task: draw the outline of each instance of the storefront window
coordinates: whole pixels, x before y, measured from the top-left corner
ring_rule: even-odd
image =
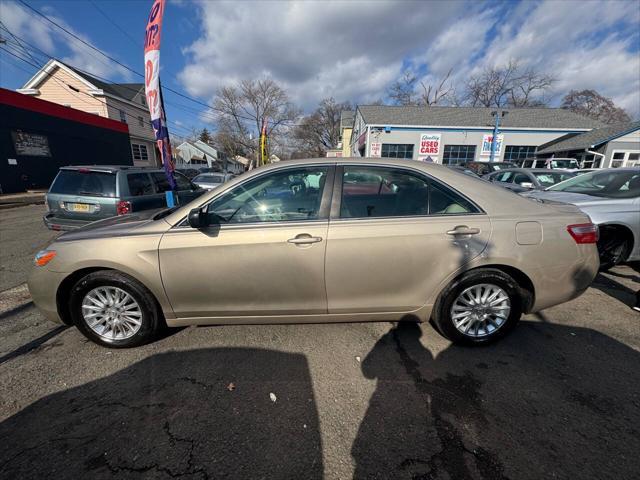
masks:
[[[452,165],[458,164],[465,163],[469,161],[473,161],[475,158],[475,153],[476,145],[445,145],[444,148],[443,160],[443,164],[454,164]]]
[[[413,154],[414,144],[389,144],[383,143],[382,148],[381,156],[384,158],[396,158],[413,159]]]
[[[505,150],[504,161],[516,161],[534,157],[537,146],[524,146],[506,145]]]

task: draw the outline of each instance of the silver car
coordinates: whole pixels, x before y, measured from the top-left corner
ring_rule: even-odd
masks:
[[[573,204],[589,215],[594,224],[599,225],[600,233],[598,248],[600,255],[601,269],[607,269],[622,262],[640,260],[640,168],[619,168],[598,170],[580,175],[555,185],[543,191],[525,192],[524,196]]]

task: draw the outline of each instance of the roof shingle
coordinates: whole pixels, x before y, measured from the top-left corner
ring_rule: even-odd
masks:
[[[633,131],[640,129],[640,121],[635,122],[613,125],[595,129],[591,131],[579,134],[570,134],[560,137],[560,138],[542,145],[538,149],[537,154],[545,154],[569,151],[590,149]]]
[[[367,124],[380,125],[415,125],[453,127],[492,127],[495,122],[491,114],[496,108],[472,107],[450,107],[432,106],[428,107],[410,106],[388,106],[366,105],[357,107]],[[568,110],[557,108],[513,108],[504,110],[508,111],[507,115],[501,119],[501,126],[505,128],[568,129],[590,129],[604,126],[601,122],[579,115]]]

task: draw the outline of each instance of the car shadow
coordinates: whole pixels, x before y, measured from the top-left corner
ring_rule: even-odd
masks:
[[[594,280],[591,286],[599,290],[609,296],[629,306],[633,306],[635,304],[636,292],[621,283],[607,277],[601,273],[599,273]]]
[[[318,415],[307,361],[304,355],[267,350],[243,348],[219,348],[165,353],[152,356],[105,378],[43,398],[0,424],[0,478],[155,478],[298,478],[321,479],[324,473]]]
[[[622,343],[592,330],[523,320],[512,333],[497,343],[485,348],[449,347],[435,355],[421,343],[422,328],[416,323],[400,323],[381,338],[362,361],[362,373],[367,378],[376,380],[377,385],[351,450],[357,479],[457,479],[638,478],[639,466],[636,453],[640,450],[640,399],[638,395],[640,354]]]

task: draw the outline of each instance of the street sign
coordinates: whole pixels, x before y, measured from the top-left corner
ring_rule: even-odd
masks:
[[[370,157],[374,157],[378,158],[381,157],[381,151],[382,143],[374,142],[376,143],[371,143],[370,148]]]

